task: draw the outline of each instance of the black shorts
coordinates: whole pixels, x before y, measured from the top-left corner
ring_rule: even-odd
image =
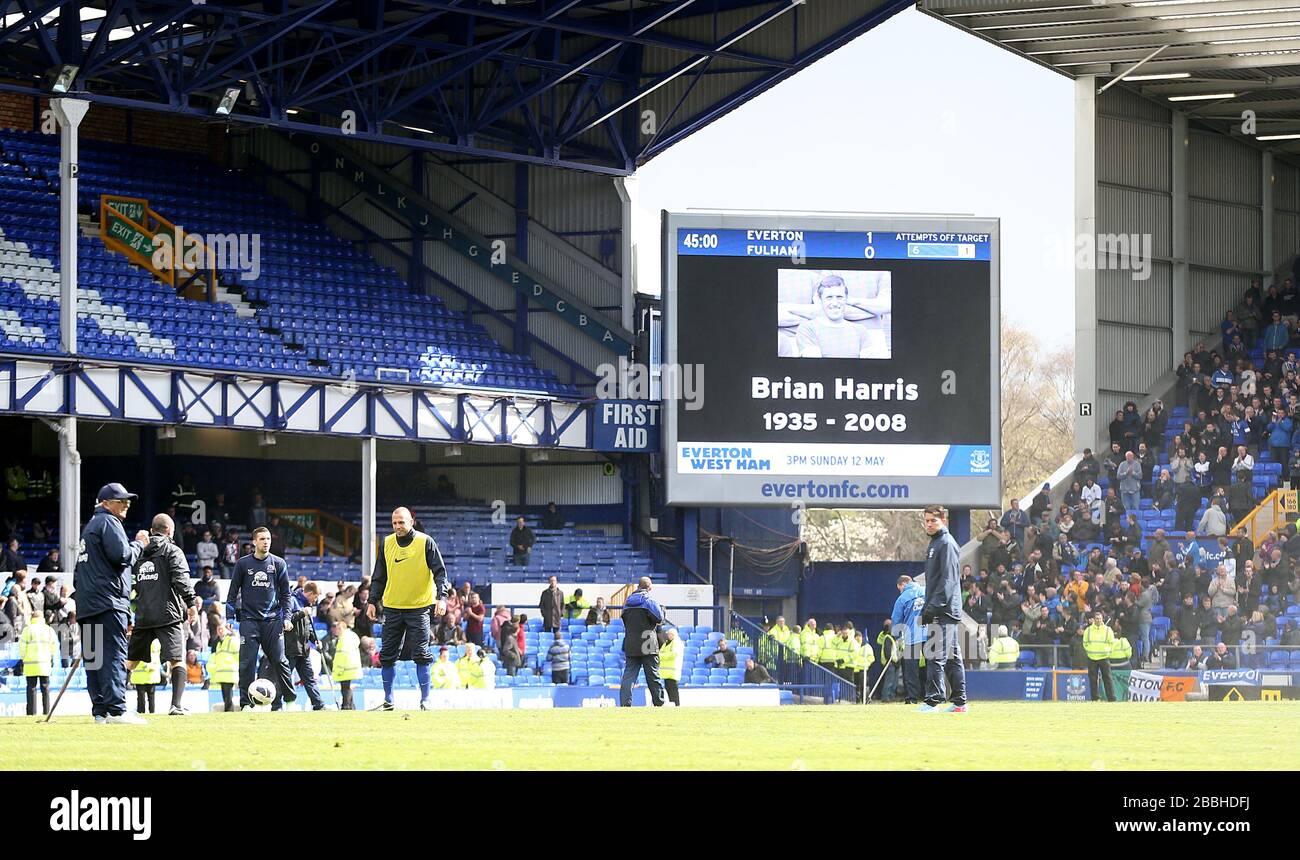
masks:
[[[155,638],[160,644],[160,658],[161,662],[183,663],[185,655],[184,647],[185,641],[180,622],[176,624],[150,628],[134,628],[128,642],[127,653],[127,661],[148,663],[152,658],[151,647]]]

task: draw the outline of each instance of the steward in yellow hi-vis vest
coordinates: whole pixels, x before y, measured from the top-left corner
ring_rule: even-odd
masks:
[[[414,529],[414,519],[409,509],[400,506],[392,514],[393,533],[385,538],[373,572],[370,597],[366,611],[369,618],[375,620],[381,605],[383,609],[380,656],[384,695],[380,710],[392,710],[392,689],[395,676],[395,665],[401,654],[408,653],[415,664],[423,708],[429,692],[431,654],[429,648],[431,620],[430,607],[434,606],[433,615],[440,616],[446,613],[445,599],[450,588],[444,563],[433,537]]]
[[[1088,672],[1092,701],[1099,701],[1103,687],[1108,701],[1115,701],[1110,659],[1111,653],[1115,645],[1115,637],[1113,631],[1104,624],[1102,612],[1098,611],[1093,614],[1092,623],[1085,628],[1083,634],[1083,646],[1088,659]]]

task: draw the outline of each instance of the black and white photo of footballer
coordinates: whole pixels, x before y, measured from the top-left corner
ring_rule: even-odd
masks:
[[[842,271],[783,269],[778,271],[778,356],[794,358],[842,358],[887,359],[892,357],[892,310],[891,273],[886,271]]]

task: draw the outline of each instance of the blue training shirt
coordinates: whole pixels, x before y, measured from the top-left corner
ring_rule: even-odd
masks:
[[[227,607],[236,609],[238,621],[278,621],[292,616],[294,609],[286,561],[270,553],[262,560],[251,554],[240,558],[237,562],[227,595]]]

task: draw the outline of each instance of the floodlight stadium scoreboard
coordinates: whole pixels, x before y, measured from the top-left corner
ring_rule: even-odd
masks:
[[[957,216],[850,216],[664,212],[663,216],[664,404],[664,470],[669,504],[905,508],[937,503],[959,507],[1000,504],[998,219]]]

